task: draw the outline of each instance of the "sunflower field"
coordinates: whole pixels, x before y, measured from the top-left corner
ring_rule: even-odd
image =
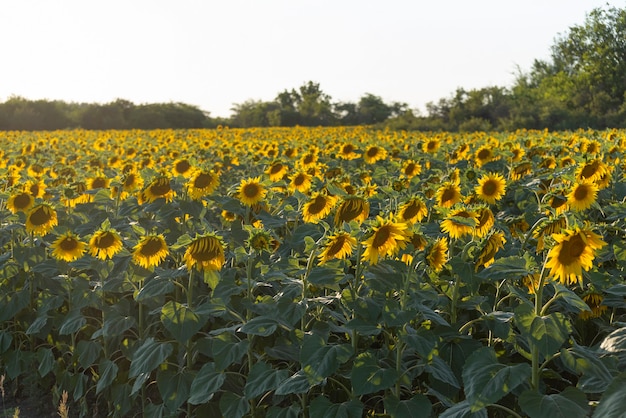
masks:
[[[353,128],[295,128],[256,129],[0,132],[0,385],[15,396],[49,398],[49,411],[62,402],[73,416],[148,417],[524,417],[621,417],[626,407],[626,192],[625,131],[424,133]]]

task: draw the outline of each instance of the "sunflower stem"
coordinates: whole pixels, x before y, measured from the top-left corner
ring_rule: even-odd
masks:
[[[539,348],[537,344],[529,340],[528,342],[531,347],[531,387],[538,391],[539,389],[540,368],[539,359]],[[535,294],[535,303],[534,312],[536,316],[541,316],[543,306],[542,302],[543,294],[543,288],[545,280],[545,273],[547,261],[548,258],[546,257],[543,264],[538,285]]]

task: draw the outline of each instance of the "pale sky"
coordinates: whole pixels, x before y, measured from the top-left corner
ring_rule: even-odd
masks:
[[[43,99],[76,102],[105,103],[121,98],[140,103],[183,102],[197,106],[214,116],[230,116],[233,104],[251,100],[271,101],[283,90],[296,89],[310,80],[316,82],[336,102],[355,102],[367,92],[379,96],[387,103],[403,102],[424,112],[426,103],[449,97],[459,86],[468,89],[494,86],[511,87],[518,67],[529,71],[534,59],[548,59],[556,37],[575,25],[582,25],[588,12],[597,7],[626,7],[626,0],[532,0],[518,1],[496,0],[314,0],[170,0],[0,0],[0,103],[15,94],[32,100]]]

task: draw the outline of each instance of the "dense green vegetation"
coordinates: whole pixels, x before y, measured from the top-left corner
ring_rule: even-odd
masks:
[[[492,86],[468,90],[460,88],[448,97],[427,105],[426,115],[417,114],[404,103],[386,103],[378,96],[366,92],[357,102],[336,102],[314,82],[309,81],[298,88],[281,92],[271,101],[248,101],[234,105],[230,118],[214,118],[195,106],[179,103],[136,104],[121,99],[105,104],[70,103],[44,100],[32,101],[13,96],[0,105],[0,130],[43,130],[73,128],[97,129],[160,128],[187,128],[214,127],[221,124],[236,127],[271,126],[295,126],[384,125],[391,128],[431,131],[515,130],[519,128],[560,130],[564,129],[626,127],[626,8],[596,8],[587,15],[584,23],[570,28],[568,32],[556,37],[549,60],[535,60],[528,72],[520,70],[512,87]]]

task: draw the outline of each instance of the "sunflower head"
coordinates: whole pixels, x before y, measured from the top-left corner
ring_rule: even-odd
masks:
[[[305,222],[316,223],[321,219],[328,215],[338,199],[336,196],[327,195],[323,193],[314,193],[310,200],[303,206],[302,211],[303,218]]]
[[[363,154],[363,158],[366,163],[372,164],[378,161],[386,158],[387,154],[386,149],[376,145],[371,145],[366,148]]]
[[[89,242],[89,251],[91,255],[102,260],[109,258],[111,258],[122,250],[123,246],[123,242],[121,237],[117,231],[113,229],[100,229],[94,233]]]
[[[462,208],[452,211],[441,223],[441,230],[446,233],[452,238],[460,238],[464,236],[473,234],[475,228],[478,223],[478,217],[477,213],[467,209]]]
[[[34,206],[35,200],[33,196],[29,192],[26,191],[14,194],[13,194],[8,198],[7,205],[8,209],[13,213],[22,212],[26,213]]]
[[[352,237],[349,233],[342,231],[329,236],[322,251],[318,256],[321,265],[332,259],[344,259],[350,257],[357,244],[356,238]]]
[[[572,209],[576,211],[583,211],[591,207],[595,203],[598,191],[596,184],[590,181],[583,181],[575,184],[570,192],[567,196],[567,202]]]
[[[583,320],[587,320],[600,317],[602,314],[608,310],[608,306],[602,304],[604,298],[601,293],[593,290],[582,296],[582,300],[587,304],[590,309],[589,311],[581,311],[579,314],[579,318]]]
[[[448,260],[448,242],[445,237],[441,237],[435,241],[431,247],[427,250],[426,260],[430,268],[436,272],[441,271]]]
[[[493,263],[495,255],[499,249],[503,249],[506,242],[503,232],[493,232],[485,241],[482,250],[477,259],[475,267],[476,271],[482,266],[487,267]]]
[[[373,231],[369,238],[364,242],[365,250],[363,253],[363,259],[368,260],[371,265],[377,264],[380,258],[397,254],[399,250],[404,249],[411,238],[411,234],[406,223],[402,222],[397,222],[391,214],[387,219],[377,216],[377,226],[373,227]]]
[[[454,182],[444,182],[442,186],[437,189],[435,196],[437,205],[446,208],[450,208],[455,204],[461,202],[462,198],[461,191],[459,185]]]
[[[478,186],[475,188],[475,192],[478,198],[489,204],[494,204],[503,197],[506,189],[506,180],[498,173],[490,173],[480,178],[478,182]]]
[[[418,197],[414,197],[406,202],[399,208],[398,215],[398,219],[411,224],[418,222],[421,222],[423,218],[427,216],[428,212],[428,208],[422,199]]]
[[[151,203],[160,198],[164,198],[167,202],[171,202],[175,195],[175,191],[171,189],[170,178],[166,176],[160,176],[155,179],[145,188],[141,194],[141,200],[146,202]]]
[[[36,235],[46,235],[52,228],[58,224],[57,214],[54,208],[48,204],[42,203],[31,208],[26,217],[26,229],[27,231]]]
[[[219,176],[213,171],[198,171],[189,181],[187,185],[190,197],[195,200],[197,200],[214,192],[219,184]]]
[[[71,232],[60,235],[51,245],[52,251],[52,256],[57,259],[69,262],[74,261],[82,256],[86,249],[86,244],[80,241],[79,237]]]
[[[225,262],[224,246],[221,240],[217,235],[211,234],[206,234],[195,238],[189,245],[185,251],[184,258],[187,268],[190,269],[195,268],[200,271],[209,270],[220,270]]]
[[[340,203],[335,215],[335,225],[339,226],[344,222],[348,223],[354,220],[359,223],[364,222],[369,217],[370,205],[368,200],[362,197],[354,195],[351,195],[344,198],[344,200]]]
[[[159,234],[160,235],[148,235],[141,237],[138,243],[133,249],[132,257],[134,262],[144,268],[149,269],[158,265],[166,258],[169,253],[168,247],[163,236]]]
[[[267,193],[266,189],[260,180],[260,176],[255,178],[250,178],[242,180],[237,190],[237,197],[243,204],[248,206],[252,206],[260,202],[264,199]]]

